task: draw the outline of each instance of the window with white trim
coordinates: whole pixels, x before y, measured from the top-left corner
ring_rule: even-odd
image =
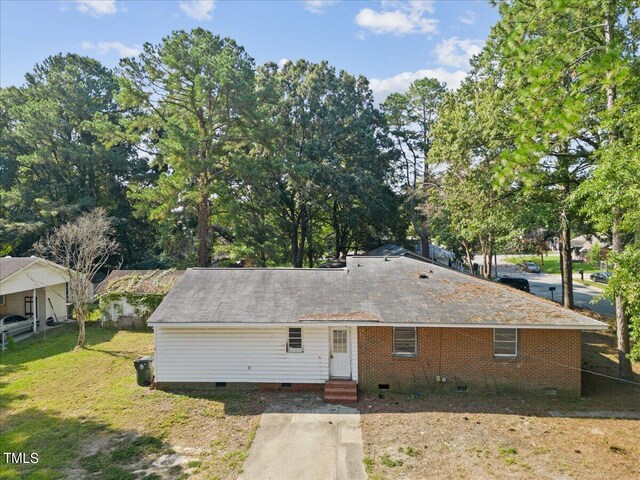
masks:
[[[0,295],[0,305],[4,305],[5,303],[5,295]]]
[[[293,353],[303,353],[302,333],[302,329],[299,327],[292,327],[288,328],[287,351]]]
[[[393,327],[393,354],[397,356],[417,356],[417,333],[415,327]]]
[[[494,339],[493,343],[494,349],[494,357],[513,358],[518,357],[518,329],[514,328],[496,328],[494,331]]]

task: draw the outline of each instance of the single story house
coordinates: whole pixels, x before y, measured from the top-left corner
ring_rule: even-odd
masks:
[[[605,261],[609,252],[612,248],[607,237],[603,236],[599,238],[595,235],[581,235],[572,239],[571,242],[572,258],[575,259],[585,261],[591,261],[589,256],[594,245],[598,244],[600,247],[599,258]]]
[[[146,326],[145,321],[175,284],[182,275],[184,271],[168,270],[114,270],[96,287],[95,294],[101,309],[102,317],[102,323],[112,322],[123,328],[136,328]]]
[[[520,388],[542,392],[581,394],[581,331],[607,329],[607,325],[548,301],[481,278],[470,276],[410,254],[390,257],[348,256],[346,268],[334,269],[228,269],[194,268],[187,270],[148,320],[155,332],[155,382],[159,388],[199,388],[213,386],[248,385],[266,388],[325,388],[326,400],[355,400],[356,389],[410,391],[422,387],[465,389]]]
[[[35,319],[39,320],[42,324],[49,318],[60,321],[66,320],[69,305],[67,280],[68,276],[65,268],[57,264],[38,257],[9,257],[0,257],[0,316],[12,314],[19,315],[34,319],[34,332],[35,330]]]

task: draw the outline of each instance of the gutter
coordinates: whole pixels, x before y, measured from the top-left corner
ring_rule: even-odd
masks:
[[[147,322],[150,327],[175,328],[269,328],[278,328],[302,325],[307,326],[328,326],[347,327],[351,326],[362,327],[412,327],[445,328],[507,328],[530,329],[573,330],[607,330],[610,326],[594,319],[592,324],[563,325],[553,324],[476,324],[454,323],[445,324],[441,323],[387,323],[360,321],[348,322],[334,322],[330,321],[324,322],[315,320],[306,322],[281,322],[277,323],[257,322],[216,322]]]

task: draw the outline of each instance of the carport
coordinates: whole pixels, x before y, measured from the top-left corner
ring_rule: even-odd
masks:
[[[61,321],[66,319],[68,302],[67,293],[67,273],[64,268],[54,263],[38,257],[2,257],[0,261],[0,316],[12,314],[24,316],[33,319],[33,331],[36,332],[36,321],[39,320],[42,324],[50,317]]]

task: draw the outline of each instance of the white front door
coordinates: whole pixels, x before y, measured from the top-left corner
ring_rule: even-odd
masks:
[[[350,346],[349,341],[349,332],[348,328],[330,328],[330,378],[351,378]]]

